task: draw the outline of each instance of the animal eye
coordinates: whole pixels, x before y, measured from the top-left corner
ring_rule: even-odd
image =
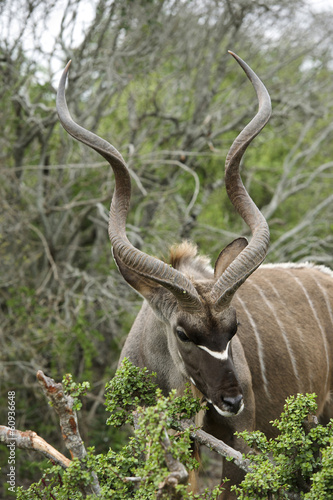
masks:
[[[190,340],[183,329],[178,327],[176,330],[176,333],[179,339],[183,342],[190,342]]]

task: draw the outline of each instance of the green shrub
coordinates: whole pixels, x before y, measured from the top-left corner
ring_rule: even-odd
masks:
[[[190,429],[169,433],[170,429],[175,427],[180,419],[193,417],[201,407],[199,400],[192,398],[190,389],[185,390],[185,396],[177,396],[176,391],[172,391],[168,397],[164,397],[154,382],[154,374],[149,374],[147,370],[137,368],[125,359],[114,378],[106,387],[106,406],[111,415],[106,422],[110,425],[120,426],[127,422],[135,425],[134,434],[120,451],[116,452],[111,447],[106,454],[96,454],[93,448],[89,448],[86,457],[82,460],[74,459],[66,470],[57,465],[47,469],[39,482],[31,485],[29,489],[18,488],[16,500],[54,499],[61,500],[76,500],[84,498],[100,498],[117,500],[131,498],[143,500],[159,498],[164,499],[174,498],[191,499],[217,498],[221,488],[217,487],[211,492],[207,491],[200,495],[195,495],[187,491],[187,484],[181,480],[174,482],[168,480],[174,478],[168,466],[167,455],[184,466],[184,470],[192,470],[198,467],[198,463],[192,455]],[[69,374],[65,378],[66,391],[76,398],[86,388],[85,384],[75,384]],[[97,477],[101,490],[99,496],[87,492],[94,481],[94,473]]]
[[[291,498],[289,494],[293,493],[293,498],[317,499],[321,498],[326,499],[333,498],[332,448],[333,432],[333,420],[326,427],[318,425],[314,417],[317,407],[315,400],[316,394],[298,395],[287,399],[281,418],[271,423],[279,430],[279,434],[276,438],[268,440],[264,434],[258,431],[250,433],[246,431],[238,434],[252,447],[261,453],[254,455],[249,453],[248,457],[251,461],[252,472],[248,473],[239,487],[234,487],[239,499],[253,500],[262,498],[279,499]]]

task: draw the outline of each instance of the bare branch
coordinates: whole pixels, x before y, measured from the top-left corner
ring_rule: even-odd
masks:
[[[4,426],[0,426],[0,441],[8,446],[13,445],[18,448],[36,451],[42,453],[47,458],[64,468],[66,468],[71,464],[71,460],[64,456],[43,439],[34,432],[30,430],[26,431],[21,431]]]
[[[38,228],[31,224],[29,224],[30,229],[32,229],[38,236],[41,240],[51,268],[52,270],[55,281],[59,281],[59,277],[57,267],[55,262],[53,258],[48,244],[45,237]]]
[[[274,252],[281,244],[290,239],[295,237],[298,233],[306,227],[314,223],[315,219],[322,210],[326,207],[331,205],[333,201],[333,195],[330,195],[321,202],[318,206],[311,210],[307,213],[305,218],[303,218],[299,224],[294,227],[289,231],[285,232],[282,236],[271,245],[270,252]]]
[[[210,449],[214,451],[223,457],[233,459],[233,462],[240,468],[247,473],[251,471],[250,465],[250,461],[247,459],[243,459],[242,453],[227,445],[227,444],[208,433],[200,429],[195,429],[193,421],[187,419],[179,421],[179,428],[183,430],[190,429],[191,437],[197,440],[200,444],[204,445]]]

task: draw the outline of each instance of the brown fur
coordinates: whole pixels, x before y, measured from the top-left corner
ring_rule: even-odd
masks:
[[[193,280],[202,278],[202,274],[206,278],[211,278],[213,272],[209,258],[205,256],[197,254],[197,246],[188,241],[184,241],[180,244],[174,245],[170,248],[169,264],[175,269],[179,270],[189,277]]]
[[[184,263],[189,261],[190,259],[194,259],[197,255],[197,246],[188,241],[184,241],[180,244],[173,245],[170,249],[170,255],[169,262],[172,267],[178,270]]]

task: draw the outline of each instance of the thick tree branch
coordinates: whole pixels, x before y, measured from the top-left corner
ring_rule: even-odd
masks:
[[[80,459],[84,458],[87,453],[79,432],[78,423],[76,412],[73,408],[74,401],[72,397],[64,394],[62,383],[56,383],[52,378],[46,377],[40,369],[37,373],[37,378],[39,383],[42,388],[45,395],[50,401],[52,405],[59,417],[62,434],[65,444],[70,453],[72,458],[76,457]]]
[[[251,471],[250,465],[250,461],[247,459],[243,459],[242,453],[227,445],[227,444],[208,433],[200,429],[195,429],[193,421],[186,419],[179,421],[179,428],[182,430],[191,429],[191,437],[198,441],[201,444],[203,444],[223,457],[228,458],[232,458],[235,465],[236,465],[240,468],[247,473]]]
[[[17,448],[31,450],[40,452],[47,458],[64,468],[66,468],[70,465],[71,461],[59,452],[43,439],[34,432],[30,430],[26,431],[21,431],[4,426],[0,426],[0,441],[9,446],[13,445]]]
[[[46,377],[40,369],[37,373],[37,379],[42,388],[45,395],[51,401],[52,405],[59,417],[62,436],[66,446],[73,458],[77,458],[81,460],[87,455],[87,453],[79,432],[77,415],[75,410],[73,410],[74,399],[70,396],[65,394],[61,383],[56,383],[52,378]],[[92,472],[93,483],[90,487],[95,495],[99,495],[100,491],[100,488],[96,474]]]

